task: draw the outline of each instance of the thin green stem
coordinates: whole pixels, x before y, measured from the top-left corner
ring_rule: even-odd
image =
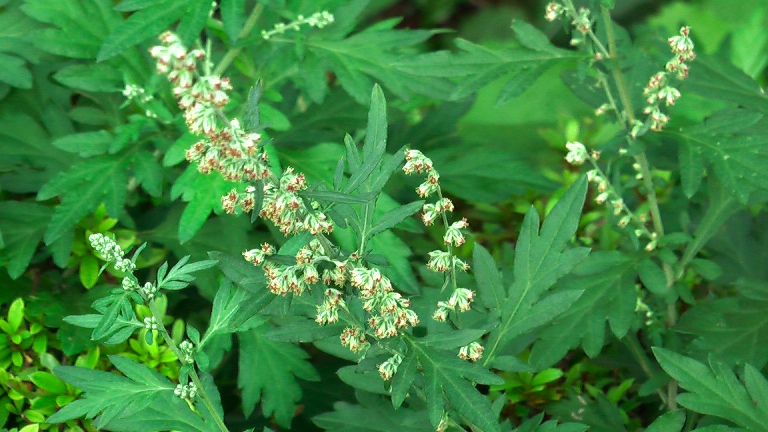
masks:
[[[225,424],[223,420],[219,415],[215,407],[205,391],[202,382],[194,368],[190,368],[189,374],[193,382],[197,388],[198,393],[203,403],[211,414],[216,424],[220,431],[225,432],[229,431]]]
[[[237,40],[241,40],[248,36],[254,27],[261,15],[264,9],[264,4],[258,3],[254,8],[249,16],[240,33]],[[242,45],[237,47],[230,48],[214,70],[212,75],[221,75],[240,53],[243,49]]]
[[[622,340],[622,341],[648,377],[651,378],[654,376],[650,366],[651,362],[636,335],[630,331]],[[660,389],[656,391],[662,402],[662,403],[667,404],[668,399]]]

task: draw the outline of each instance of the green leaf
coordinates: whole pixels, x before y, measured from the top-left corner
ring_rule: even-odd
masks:
[[[396,208],[388,211],[376,219],[373,225],[368,232],[368,237],[369,239],[379,233],[391,228],[395,227],[409,217],[416,213],[422,208],[424,201],[420,200]]]
[[[154,197],[160,197],[162,193],[163,170],[155,155],[148,151],[140,151],[135,154],[134,163],[134,172],[136,179],[149,194]]]
[[[539,339],[533,346],[529,362],[537,370],[553,365],[571,349],[581,344],[588,355],[592,357],[598,355],[605,342],[605,324],[607,320],[611,330],[618,338],[623,337],[629,330],[635,318],[636,294],[634,286],[637,275],[636,262],[620,252],[598,252],[592,254],[574,270],[572,277],[564,281],[561,289],[574,289],[583,290],[583,294],[559,317],[539,334]]]
[[[688,243],[681,259],[675,271],[680,275],[685,270],[685,266],[692,261],[699,252],[730,218],[742,208],[738,203],[738,199],[725,188],[717,181],[712,180],[709,183],[709,204],[693,235],[693,240]]]
[[[72,153],[76,153],[83,158],[87,157],[99,155],[106,153],[108,146],[115,139],[110,133],[104,130],[78,133],[67,135],[52,142],[52,145],[62,150]]]
[[[245,107],[245,112],[243,118],[243,126],[244,130],[249,131],[255,129],[261,124],[259,107],[262,91],[262,83],[260,79],[256,84],[249,89],[248,96]],[[240,1],[240,6],[242,7],[242,0],[235,0],[222,3],[222,15],[224,13],[225,4],[231,4]]]
[[[187,0],[167,0],[151,6],[134,13],[116,26],[106,39],[98,52],[97,61],[101,62],[117,55],[129,48],[158,35],[167,29],[173,23],[189,11],[191,1]]]
[[[60,423],[83,416],[90,419],[100,415],[93,425],[99,428],[109,428],[115,422],[130,418],[137,420],[157,419],[157,413],[164,413],[165,417],[163,425],[153,424],[150,430],[167,430],[166,424],[171,424],[170,429],[207,431],[211,429],[193,413],[182,400],[173,396],[174,384],[158,373],[142,365],[120,356],[112,355],[109,361],[126,376],[107,372],[69,366],[59,366],[54,369],[54,374],[66,382],[85,391],[85,397],[71,402],[46,420],[50,423]],[[183,421],[177,420],[181,416]]]
[[[683,191],[688,198],[691,198],[698,190],[705,173],[703,162],[699,152],[685,141],[679,143],[678,159],[680,166],[680,178]]]
[[[677,410],[668,412],[654,420],[654,422],[645,429],[645,432],[680,432],[685,424],[686,415],[684,411],[680,410]]]
[[[54,212],[44,238],[45,243],[49,245],[75,226],[84,216],[104,202],[111,217],[117,217],[122,214],[127,192],[129,160],[125,157],[105,156],[84,161],[72,166],[69,170],[58,175],[39,190],[37,200],[46,200],[56,196],[61,196],[61,203]]]
[[[523,40],[539,48],[539,51],[528,49],[492,49],[461,39],[456,39],[455,43],[461,51],[457,54],[442,51],[423,54],[407,61],[397,63],[399,69],[425,77],[430,75],[448,78],[460,78],[461,81],[450,96],[453,100],[464,98],[496,78],[521,72],[527,68],[548,68],[559,63],[574,63],[584,55],[579,53],[545,45],[540,36],[524,31]],[[524,24],[518,24],[519,30],[524,30]]]
[[[74,64],[63,68],[56,72],[53,76],[57,81],[66,86],[74,89],[91,92],[117,92],[122,90],[123,84],[123,78],[119,71],[107,64]]]
[[[528,22],[521,20],[514,20],[511,26],[515,33],[517,40],[525,47],[535,51],[544,52],[561,53],[561,50],[553,45],[552,44],[546,34]]]
[[[37,371],[29,375],[31,381],[38,387],[48,392],[53,395],[62,395],[67,393],[66,387],[63,381],[57,377],[47,372]]]
[[[549,64],[544,64],[536,66],[521,68],[504,86],[500,91],[495,105],[500,106],[505,105],[522,94],[535,83],[550,66]]]
[[[150,6],[159,0],[123,0],[113,8],[116,10],[122,12],[131,12],[143,9]]]
[[[195,278],[190,274],[192,273],[210,268],[216,265],[216,260],[206,260],[187,264],[189,256],[180,259],[168,273],[167,276],[159,273],[157,283],[158,288],[172,290],[177,290],[182,289],[189,285]]]
[[[18,298],[12,302],[9,308],[7,316],[7,322],[9,326],[12,333],[16,333],[19,329],[23,321],[24,317],[24,302],[22,298]]]
[[[722,360],[732,364],[747,362],[758,367],[762,367],[768,363],[768,317],[766,313],[768,309],[768,302],[763,300],[747,299],[742,297],[737,299],[725,299],[706,302],[702,302],[686,312],[681,318],[679,323],[675,328],[681,332],[698,336],[697,345],[705,352],[710,352]]]
[[[231,43],[235,42],[239,37],[240,32],[244,23],[244,14],[245,0],[222,0],[220,4],[221,13],[224,30],[228,37]]]
[[[323,326],[312,320],[300,320],[302,321],[291,322],[271,329],[265,333],[265,337],[277,341],[306,343],[341,334],[345,326],[342,324],[334,324]]]
[[[708,98],[733,103],[743,107],[752,108],[764,113],[768,113],[768,99],[759,84],[727,60],[703,55],[697,57],[695,67],[691,67],[690,75],[686,81],[685,86],[686,90]]]
[[[417,357],[411,350],[403,359],[392,379],[391,394],[392,406],[395,408],[399,408],[402,404],[407,396],[412,384],[417,376],[419,363]]]
[[[665,274],[659,266],[650,259],[644,259],[638,263],[638,273],[641,280],[647,289],[655,294],[662,295],[666,294],[669,289],[667,285],[667,280]]]
[[[326,67],[335,74],[341,86],[360,103],[368,103],[371,88],[376,81],[402,99],[410,99],[415,93],[445,100],[452,92],[454,85],[447,79],[439,77],[439,67],[447,64],[448,60],[440,61],[438,66],[417,70],[413,67],[419,57],[409,53],[410,49],[428,39],[438,31],[426,30],[395,30],[372,27],[347,37],[343,34],[335,33],[329,31],[341,23],[335,22],[326,32],[307,38],[302,68],[322,70]],[[326,88],[311,88],[310,93],[316,101],[324,96]]]
[[[241,256],[237,257],[230,256],[220,252],[209,252],[209,256],[219,262],[219,268],[227,279],[251,292],[255,293],[264,290],[266,286],[266,278],[262,269],[244,260]]]
[[[382,397],[358,392],[358,398],[362,405],[354,405],[348,402],[337,402],[333,404],[334,410],[311,418],[315,424],[324,430],[335,432],[421,432],[433,429],[424,411],[416,411],[410,408],[402,407],[395,409]]]
[[[532,372],[533,370],[531,366],[514,356],[500,356],[495,358],[491,365],[493,368],[509,372]]]
[[[365,138],[363,146],[363,159],[379,159],[386,149],[387,137],[387,123],[386,102],[382,88],[377,84],[375,84],[371,93],[371,99]]]
[[[106,340],[105,344],[112,344],[121,342],[129,337],[137,327],[144,327],[137,323],[137,319],[131,305],[130,296],[127,291],[117,295],[113,295],[96,301],[93,307],[103,314],[99,322],[92,332],[92,340]],[[138,324],[131,326],[131,324],[135,322]],[[114,340],[124,337],[122,340]]]
[[[262,325],[268,320],[267,316],[257,314],[261,309],[274,299],[274,295],[265,289],[260,293],[254,293],[239,286],[233,290],[230,283],[222,283],[214,298],[212,311],[209,326],[200,342],[199,332],[196,337],[201,349],[214,340],[216,336],[247,330]]]
[[[188,0],[188,12],[183,15],[177,28],[176,33],[180,38],[184,44],[188,46],[196,42],[205,26],[211,12],[212,6],[211,2],[207,0]]]
[[[35,252],[45,233],[52,214],[52,208],[30,202],[2,201],[0,205],[0,228],[3,233],[4,246],[0,251],[0,260],[6,268],[11,278],[16,279],[25,272]]]
[[[354,365],[349,365],[341,368],[337,371],[337,375],[342,382],[355,389],[375,394],[388,395],[389,393],[382,378],[376,370],[369,370],[362,372],[358,371],[358,366]]]
[[[507,296],[507,292],[503,285],[502,277],[495,262],[488,251],[481,244],[475,243],[473,251],[473,266],[479,298],[485,307],[500,311]]]
[[[263,101],[260,101],[258,105],[259,120],[262,127],[279,131],[287,131],[291,129],[291,123],[287,116],[270,104]]]
[[[575,394],[571,394],[568,398],[555,403],[546,412],[558,418],[562,421],[571,421],[573,418],[570,413],[577,413],[579,424],[566,423],[557,429],[559,431],[572,425],[579,428],[574,430],[584,431],[584,426],[588,427],[590,431],[599,432],[628,432],[625,426],[626,418],[619,406],[608,400],[606,396],[601,393],[598,393],[595,401],[585,394],[579,395]]]
[[[768,382],[762,374],[749,364],[745,365],[744,384],[741,383],[731,369],[718,362],[711,355],[708,365],[660,347],[654,347],[653,351],[662,368],[674,379],[676,379],[681,387],[689,392],[678,395],[677,400],[680,405],[698,413],[716,416],[732,422],[739,426],[752,430],[768,430]]]
[[[515,337],[549,322],[570,307],[566,302],[575,300],[580,293],[575,291],[541,300],[542,294],[587,256],[588,249],[575,249],[563,251],[577,230],[587,190],[587,179],[582,176],[557,203],[539,229],[539,216],[532,207],[526,214],[515,251],[514,272],[514,280],[501,311],[501,321],[498,327],[491,332],[487,344],[488,349],[483,364],[488,365],[503,347]]]
[[[81,260],[79,271],[80,280],[84,287],[91,288],[98,282],[100,265],[96,258],[92,255],[84,255]]]
[[[293,418],[297,403],[301,400],[302,392],[295,378],[314,381],[320,379],[317,372],[307,360],[308,354],[294,345],[289,343],[274,341],[265,337],[266,326],[239,333],[240,344],[238,386],[242,391],[243,410],[246,416],[250,416],[257,402],[261,402],[261,411],[265,417],[274,416],[275,421],[284,428],[288,429]],[[260,359],[256,364],[252,359]]]
[[[345,193],[351,193],[358,189],[358,187],[368,180],[373,173],[380,165],[383,154],[379,154],[378,157],[372,156],[365,158],[359,168],[354,170],[351,175],[349,180],[342,190]]]
[[[436,348],[447,350],[448,349],[456,349],[467,345],[472,342],[476,341],[486,333],[486,331],[481,329],[476,330],[458,330],[454,331],[430,334],[422,338],[418,339],[418,343]]]
[[[208,175],[200,174],[194,166],[190,165],[178,179],[171,189],[171,198],[174,199],[180,196],[188,203],[183,212],[178,227],[178,237],[181,244],[190,241],[207,221],[212,212],[221,210],[221,203],[220,198],[233,188],[234,183],[227,181],[220,175],[216,173]]]
[[[446,401],[460,414],[482,431],[499,431],[500,429],[496,416],[491,407],[490,401],[475,388],[473,382],[488,384],[502,384],[504,380],[476,364],[469,363],[456,358],[443,355],[426,346],[411,339],[406,339],[418,358],[424,373],[424,390],[426,395],[429,418],[433,426],[437,426],[445,409]]]
[[[706,121],[702,125],[677,132],[670,132],[686,142],[680,150],[686,152],[684,158],[693,158],[693,160],[682,161],[687,170],[681,174],[692,177],[693,185],[687,186],[693,190],[695,179],[700,173],[695,172],[700,169],[692,166],[702,161],[695,161],[697,156],[708,161],[719,181],[729,192],[739,198],[739,202],[746,203],[751,192],[758,190],[768,190],[768,174],[763,168],[768,162],[768,140],[765,133],[768,128],[768,120],[762,120],[756,123],[755,112],[747,110],[740,109],[720,111]]]
[[[71,4],[52,0],[32,0],[24,2],[22,9],[26,14],[39,21],[54,26],[32,32],[30,39],[33,45],[46,52],[73,58],[92,59],[96,58],[99,48],[104,40],[117,23],[121,21],[120,15],[112,9],[113,3],[107,0],[100,0],[80,1],[75,8]]]
[[[532,418],[525,420],[514,432],[585,432],[589,426],[584,424],[567,422],[559,425],[554,420],[546,422],[542,424],[543,417],[543,413]]]
[[[32,86],[32,75],[28,69],[24,60],[18,57],[10,55],[0,52],[0,82],[3,82],[11,86],[24,89],[30,89]]]

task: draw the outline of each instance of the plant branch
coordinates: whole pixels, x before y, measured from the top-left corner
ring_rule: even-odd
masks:
[[[220,431],[225,432],[229,432],[223,420],[219,415],[207,394],[198,375],[193,364],[189,373],[192,380],[197,388],[197,392],[200,398],[212,416]],[[163,316],[157,309],[156,300],[149,300],[148,305],[151,313],[154,319],[158,324],[158,331],[167,345],[168,345],[180,361],[183,357],[181,350],[173,340],[162,322]]]
[[[622,104],[625,117],[625,127],[630,131],[636,121],[627,86],[622,73],[617,53],[616,37],[609,9],[601,5],[601,17],[605,28],[610,60],[613,64],[611,70],[612,75],[619,94],[619,98]],[[649,163],[645,152],[641,151],[634,159],[639,166],[642,179],[649,205],[654,231],[661,238],[664,234],[664,228]],[[668,387],[666,404],[670,410],[676,409],[677,381],[671,381]],[[675,277],[672,265],[662,261],[662,266],[668,288],[675,284]],[[669,328],[677,322],[677,308],[675,303],[670,303],[667,308],[667,318],[666,323]]]
[[[646,375],[651,379],[654,375],[650,367],[651,362],[649,358],[648,358],[644,349],[634,333],[631,330],[622,340],[622,341],[628,349]],[[663,404],[668,404],[668,399],[661,390],[657,390],[656,392]]]

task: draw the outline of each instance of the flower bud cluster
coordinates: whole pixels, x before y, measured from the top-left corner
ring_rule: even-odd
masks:
[[[474,291],[464,288],[456,288],[453,292],[448,301],[438,301],[436,309],[432,316],[433,319],[440,322],[445,322],[450,311],[455,311],[458,306],[459,311],[464,312],[469,310],[475,295]]]
[[[253,249],[243,252],[243,256],[245,260],[250,262],[256,266],[261,266],[264,262],[267,257],[273,255],[275,252],[275,248],[271,245],[267,243],[263,243],[260,249]]]
[[[324,213],[316,210],[320,206],[316,201],[302,199],[298,194],[307,188],[305,177],[303,173],[295,173],[293,169],[289,167],[284,172],[280,180],[279,186],[269,182],[265,182],[263,190],[263,206],[259,213],[260,217],[271,220],[285,235],[307,231],[314,236],[321,233],[328,234],[333,230],[333,226]],[[310,208],[304,202],[309,202]]]
[[[261,136],[256,133],[246,133],[237,120],[227,121],[221,110],[229,101],[228,91],[232,89],[229,79],[210,75],[201,76],[198,70],[198,62],[205,59],[205,52],[199,49],[188,50],[176,35],[166,31],[160,37],[162,44],[151,48],[150,53],[157,61],[157,69],[159,73],[167,74],[179,106],[183,110],[186,123],[192,133],[204,135],[205,138],[193,145],[185,154],[188,160],[197,164],[200,172],[207,174],[218,170],[225,178],[234,181],[245,180],[252,181],[266,178],[271,174],[266,156],[258,146]]]
[[[317,239],[312,239],[309,244],[299,250],[295,256],[296,264],[292,265],[284,265],[269,261],[264,262],[263,257],[259,258],[259,254],[270,255],[275,251],[270,245],[263,245],[261,250],[255,250],[247,251],[243,254],[246,259],[257,265],[261,265],[268,280],[268,288],[274,295],[286,296],[289,292],[300,296],[305,290],[309,290],[312,285],[320,282],[320,276],[317,266],[322,262],[329,261],[322,246]]]
[[[196,163],[199,171],[205,174],[219,172],[229,181],[259,182],[258,186],[248,185],[242,193],[234,190],[221,198],[223,210],[232,215],[238,208],[245,212],[258,211],[261,217],[271,220],[285,235],[308,230],[312,235],[331,232],[332,226],[324,214],[315,210],[319,206],[315,201],[301,199],[298,194],[306,188],[304,175],[295,173],[292,168],[287,168],[279,179],[271,171],[267,154],[260,145],[261,134],[245,132],[237,119],[228,120],[221,109],[230,101],[227,92],[232,89],[229,79],[210,75],[199,75],[198,62],[205,59],[205,53],[201,50],[187,50],[176,35],[167,31],[160,38],[162,45],[154,47],[149,51],[157,61],[158,72],[167,73],[179,106],[183,110],[187,126],[192,133],[200,134],[205,137],[186,151],[187,160]],[[303,20],[308,24],[317,26],[322,24],[329,18],[321,13]],[[255,208],[257,187],[263,188],[263,204],[261,208]]]
[[[121,93],[129,100],[137,100],[144,103],[148,102],[154,98],[152,95],[148,95],[143,88],[137,85],[133,84],[127,84]]]
[[[432,161],[417,150],[410,149],[405,151],[405,156],[406,162],[402,170],[408,175],[426,173],[428,178],[420,185],[416,189],[417,194],[422,198],[426,198],[438,191],[439,185],[439,173],[433,167]],[[450,204],[451,212],[454,207]],[[425,224],[430,225],[429,224],[425,219]]]
[[[480,359],[484,350],[483,346],[476,342],[473,342],[468,345],[461,347],[459,351],[458,357],[464,359],[474,362]]]
[[[298,14],[297,19],[287,24],[281,23],[276,24],[272,30],[268,31],[264,30],[261,34],[264,40],[269,40],[272,36],[283,34],[290,30],[298,31],[302,25],[307,25],[311,27],[322,28],[334,22],[334,15],[327,11],[321,11],[306,17]]]
[[[356,254],[352,254],[346,261],[331,260],[318,238],[314,238],[295,254],[296,265],[285,265],[266,259],[275,253],[274,248],[266,243],[259,249],[255,249],[244,252],[244,258],[258,266],[262,266],[268,281],[268,290],[277,295],[286,295],[290,292],[298,296],[311,289],[313,285],[321,282],[328,286],[325,290],[322,302],[316,308],[315,321],[322,325],[338,322],[339,312],[347,309],[343,291],[332,287],[344,288],[348,282],[356,291],[356,295],[363,303],[363,308],[369,315],[365,328],[347,328],[341,336],[342,344],[357,352],[370,346],[365,336],[368,331],[377,338],[388,338],[396,336],[404,329],[417,324],[419,319],[415,312],[410,309],[410,302],[395,291],[389,278],[382,274],[379,269],[366,267],[359,262]]]
[[[687,26],[681,28],[680,35],[669,38],[668,42],[674,55],[672,59],[666,63],[665,70],[658,72],[651,77],[643,92],[647,104],[643,112],[649,116],[651,130],[659,131],[669,122],[669,116],[660,110],[662,102],[667,106],[674,105],[676,101],[681,95],[678,89],[672,86],[673,78],[681,81],[689,75],[689,67],[687,63],[695,59],[694,45],[689,36],[691,30]],[[644,126],[639,122],[632,127],[631,135],[635,137]]]
[[[340,336],[341,344],[349,348],[354,353],[356,353],[367,350],[370,345],[366,337],[365,332],[363,329],[355,327],[346,327]]]
[[[369,268],[361,266],[350,269],[349,280],[352,286],[358,289],[358,296],[363,302],[363,309],[370,314],[367,324],[375,336],[380,339],[397,336],[400,330],[416,325],[419,321],[417,314],[410,308],[410,301],[394,291],[390,280],[376,268]]]
[[[93,249],[106,261],[114,264],[115,269],[122,272],[131,273],[136,267],[134,263],[129,259],[124,257],[125,253],[115,240],[100,233],[96,233],[89,236],[89,241]]]
[[[398,354],[395,354],[377,367],[380,375],[384,381],[388,381],[393,377],[402,361],[402,356]]]
[[[585,41],[585,35],[592,31],[593,22],[590,9],[582,8],[576,10],[572,3],[568,2],[563,3],[557,2],[551,2],[546,6],[545,13],[545,19],[548,21],[554,21],[563,17],[570,18],[570,23],[577,33],[573,35],[570,44],[575,46],[580,45]]]
[[[346,309],[346,304],[343,298],[342,292],[333,288],[327,288],[324,293],[323,302],[317,306],[317,312],[315,321],[321,325],[332,324],[338,321],[339,313],[339,309]]]
[[[566,11],[565,7],[561,4],[557,2],[551,2],[546,6],[545,19],[551,22],[561,17]]]
[[[448,222],[447,213],[454,211],[454,206],[450,199],[443,197],[439,182],[439,174],[434,168],[431,160],[418,150],[411,149],[406,151],[405,156],[406,162],[402,170],[408,175],[425,173],[427,178],[415,191],[424,199],[434,194],[438,197],[434,203],[425,203],[422,210],[422,221],[426,226],[430,226],[440,217],[445,225],[443,240],[448,250],[437,250],[430,252],[427,267],[432,271],[446,273],[454,288],[449,301],[439,301],[436,310],[433,314],[433,318],[439,321],[444,321],[450,311],[455,310],[458,305],[460,311],[468,311],[475,294],[471,291],[456,286],[456,270],[467,271],[470,266],[455,255],[454,248],[462,246],[466,241],[462,231],[469,227],[466,218],[452,223]]]
[[[174,391],[175,395],[182,399],[192,400],[196,397],[198,389],[194,383],[184,384],[186,385],[178,384]]]
[[[151,317],[145,317],[143,321],[144,325],[144,328],[150,330],[156,330],[158,329],[158,325],[156,320],[154,316],[149,316]]]
[[[196,351],[193,343],[188,340],[183,340],[179,345],[179,350],[181,354],[181,358],[179,360],[184,364],[190,364],[194,363],[194,355]]]
[[[134,278],[127,276],[122,279],[121,284],[122,287],[125,291],[132,292],[140,290],[140,287],[138,283]]]

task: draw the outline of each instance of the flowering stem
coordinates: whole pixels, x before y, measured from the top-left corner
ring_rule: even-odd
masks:
[[[193,365],[190,369],[189,375],[197,388],[197,392],[202,401],[212,416],[220,431],[225,432],[229,431],[210,400],[196,371]],[[162,322],[163,316],[158,310],[155,300],[150,300],[148,303],[149,309],[155,321],[158,325],[158,331],[167,345],[174,353],[180,361],[184,357],[179,347],[173,340]]]
[[[262,3],[258,3],[252,11],[238,36],[237,40],[241,40],[249,35],[264,10],[264,6]],[[212,75],[221,75],[240,53],[243,49],[243,45],[238,47],[230,48],[214,70]]]
[[[458,288],[457,281],[455,260],[452,263],[450,270],[450,282],[454,291]],[[441,216],[445,229],[448,230],[450,226],[449,222],[446,215],[447,211],[442,211]],[[454,248],[452,243],[448,243],[447,246],[448,252],[452,259],[453,260],[454,254]],[[442,193],[442,189],[438,184],[437,190],[437,194],[440,201],[442,201],[443,197]],[[456,316],[458,319],[458,314]]]
[[[601,15],[606,32],[610,58],[613,64],[611,71],[619,93],[619,97],[623,106],[626,117],[625,126],[630,131],[636,120],[617,55],[616,41],[609,9],[601,5]],[[663,237],[664,229],[657,197],[647,157],[643,150],[634,158],[639,167],[645,189],[654,230],[658,237]],[[672,380],[668,387],[666,404],[670,410],[676,409],[677,382]],[[666,323],[669,328],[677,322],[677,309],[675,303],[670,303],[667,308],[667,318]],[[675,278],[672,266],[665,262],[661,262],[668,288],[674,284]]]

